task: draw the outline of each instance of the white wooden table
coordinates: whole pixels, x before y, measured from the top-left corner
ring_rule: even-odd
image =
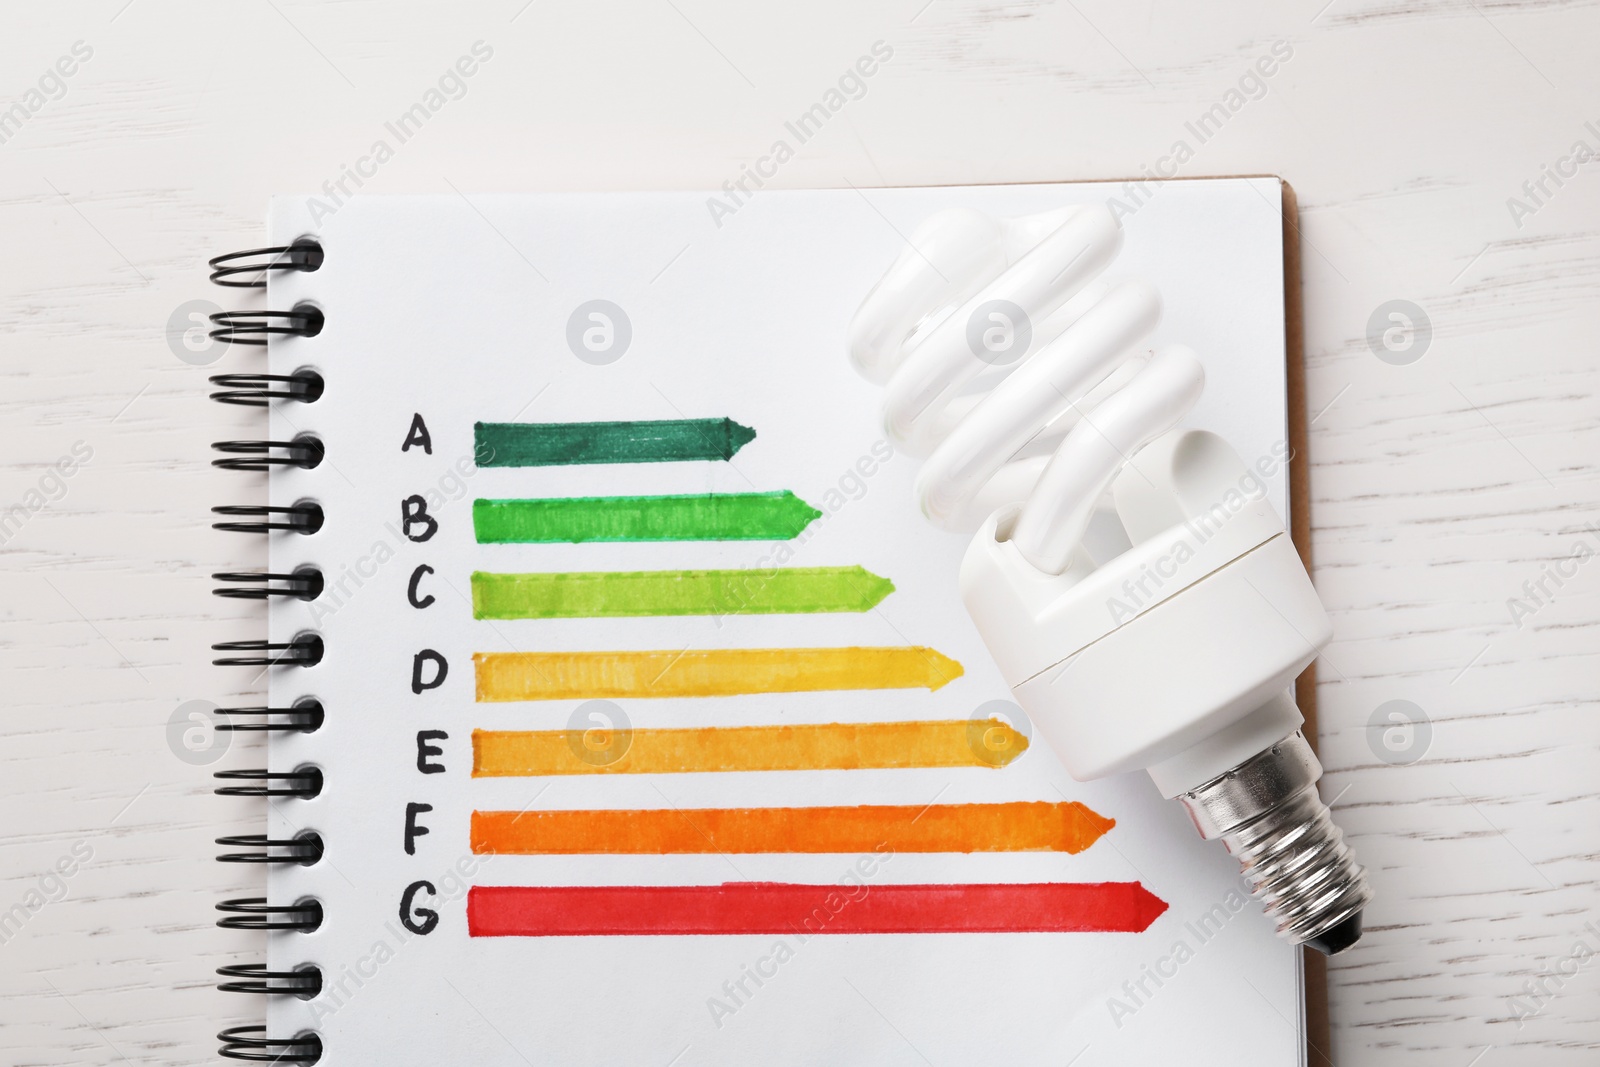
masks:
[[[238,495],[238,477],[210,468],[207,444],[243,429],[251,413],[202,401],[210,368],[178,358],[163,327],[187,300],[220,300],[202,269],[207,255],[256,243],[267,196],[335,184],[475,40],[489,43],[494,58],[364,183],[367,192],[715,187],[738,177],[877,40],[893,57],[772,180],[785,187],[1275,172],[1290,179],[1302,200],[1317,583],[1338,627],[1320,667],[1325,784],[1377,885],[1366,940],[1332,967],[1333,1061],[1345,1064],[1592,1064],[1600,1055],[1600,925],[1600,796],[1599,534],[1600,163],[1573,165],[1575,142],[1600,153],[1600,9],[1588,2],[1327,0],[1229,5],[947,0],[762,6],[707,0],[564,4],[551,0],[382,5],[284,0],[229,4],[103,0],[12,8],[0,41],[0,233],[4,242],[4,387],[0,391],[0,664],[5,666],[0,911],[22,904],[22,922],[0,927],[0,1058],[13,1064],[160,1064],[209,1060],[216,1028],[256,1008],[211,989],[217,959],[253,943],[213,926],[213,901],[252,882],[211,861],[217,834],[258,830],[256,808],[210,796],[212,770],[260,760],[245,741],[209,767],[182,763],[169,746],[167,720],[187,700],[230,702],[203,650],[222,630],[237,636],[249,611],[210,596],[209,572],[258,565],[248,540],[209,530],[203,507]],[[1381,706],[1398,699],[1420,709],[1426,728],[1370,728]],[[1432,329],[1384,333],[1395,300],[1420,307]]]

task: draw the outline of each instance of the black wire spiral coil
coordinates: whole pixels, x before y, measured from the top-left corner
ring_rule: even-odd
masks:
[[[209,279],[219,286],[239,288],[266,288],[266,273],[273,270],[311,272],[320,268],[324,258],[323,250],[317,242],[308,239],[295,242],[291,245],[253,249],[225,254],[211,259],[208,265],[213,269]]]
[[[212,574],[212,579],[220,582],[247,583],[242,586],[222,586],[213,590],[213,594],[221,597],[243,599],[265,599],[274,596],[310,601],[316,599],[325,587],[322,571],[307,566],[289,574],[265,572],[221,572]],[[284,583],[275,586],[273,582]]]
[[[290,375],[254,374],[232,374],[216,375],[209,378],[211,384],[224,388],[220,391],[211,393],[209,398],[218,402],[238,405],[264,407],[273,399],[291,400],[303,403],[313,403],[323,395],[325,384],[320,374],[307,368]]]
[[[320,728],[324,720],[324,710],[321,702],[313,698],[303,698],[290,707],[278,708],[263,706],[218,708],[216,714],[229,717],[229,721],[218,724],[215,729],[228,732],[312,732]],[[245,716],[260,717],[260,722],[232,722],[232,716]]]
[[[217,968],[218,976],[239,980],[218,984],[219,991],[267,995],[285,994],[308,998],[320,993],[323,983],[320,969],[312,967],[291,971],[270,971],[265,964],[242,964]]]
[[[322,508],[316,502],[303,502],[287,507],[276,507],[249,505],[216,506],[211,509],[214,514],[236,517],[251,517],[257,521],[232,521],[213,523],[213,528],[232,532],[269,534],[279,530],[311,535],[321,529],[325,518]]]
[[[308,867],[319,861],[323,855],[324,845],[320,835],[313,832],[304,832],[288,839],[272,839],[264,835],[233,835],[215,839],[215,843],[225,847],[246,849],[250,851],[221,853],[215,858],[220,862],[254,864],[291,864]]]
[[[215,643],[211,647],[213,651],[246,654],[217,657],[212,662],[218,666],[292,666],[309,667],[321,662],[325,652],[323,639],[315,634],[302,634],[287,642],[273,642],[262,640],[250,640]]]
[[[291,905],[270,905],[265,897],[226,900],[215,905],[218,911],[225,913],[225,917],[217,921],[217,926],[229,929],[315,931],[322,925],[323,910],[319,901],[309,900]]]
[[[285,796],[307,799],[320,795],[323,785],[323,775],[319,768],[309,767],[289,772],[274,772],[263,769],[249,769],[214,772],[214,777],[221,781],[255,783],[257,784],[219,786],[214,791],[217,795],[273,797]]]
[[[322,310],[306,303],[288,311],[266,310],[216,312],[209,317],[214,326],[209,332],[209,337],[232,344],[266,346],[271,336],[290,336],[313,337],[320,333],[326,323]]]
[[[279,466],[291,466],[303,469],[313,469],[321,463],[324,455],[324,446],[320,439],[311,434],[301,434],[289,441],[245,440],[214,442],[211,447],[215,450],[226,454],[225,458],[213,460],[213,465],[225,469],[245,471],[263,471]]]
[[[313,272],[323,266],[324,252],[317,242],[303,239],[292,244],[225,254],[210,260],[212,282],[230,288],[265,288],[271,272]],[[265,346],[275,337],[317,337],[326,323],[321,308],[302,302],[288,311],[223,311],[211,316],[213,338],[242,345]],[[315,403],[324,393],[324,379],[306,367],[292,374],[242,373],[213,375],[211,399],[225,404],[264,408],[274,402]],[[246,471],[316,467],[324,460],[324,443],[313,434],[299,433],[290,440],[232,440],[213,443],[218,468]],[[310,1065],[322,1058],[322,1040],[314,1031],[273,1038],[264,1026],[238,1026],[218,1033],[222,1058],[263,1063]],[[318,502],[303,500],[289,506],[231,505],[213,507],[215,529],[242,533],[311,535],[321,530],[326,517]],[[277,906],[262,896],[221,901],[217,926],[229,929],[310,932],[322,927],[325,911],[315,898]],[[252,600],[316,600],[325,588],[323,572],[309,565],[289,572],[220,572],[213,575],[217,597]],[[312,830],[285,839],[253,834],[217,838],[219,863],[310,866],[322,860],[325,842]],[[312,765],[288,771],[250,769],[215,772],[217,795],[239,797],[310,799],[322,793],[323,771]],[[254,639],[213,644],[217,666],[314,667],[326,653],[322,637],[306,631],[285,642]],[[265,962],[218,967],[219,991],[270,996],[316,997],[323,988],[322,970],[314,966],[272,971]],[[321,701],[306,696],[287,707],[245,706],[218,709],[220,730],[246,732],[315,732],[326,716]]]
[[[319,1036],[312,1031],[289,1039],[273,1039],[266,1037],[266,1026],[242,1026],[226,1029],[218,1033],[217,1038],[222,1044],[218,1052],[224,1057],[238,1060],[285,1064],[315,1064],[322,1056],[322,1044]]]

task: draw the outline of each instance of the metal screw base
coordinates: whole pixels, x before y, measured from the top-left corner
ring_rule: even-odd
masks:
[[[1220,839],[1236,858],[1280,936],[1293,944],[1304,944],[1330,955],[1349,947],[1361,936],[1362,910],[1373,897],[1364,870],[1356,861],[1315,788],[1323,770],[1302,734],[1297,732],[1216,778],[1179,797],[1204,839]]]

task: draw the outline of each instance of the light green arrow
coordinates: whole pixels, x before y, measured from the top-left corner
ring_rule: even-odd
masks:
[[[533,619],[552,618],[861,612],[870,610],[895,590],[891,581],[857,566],[803,568],[646,571],[642,572],[474,573],[470,579],[475,619]]]

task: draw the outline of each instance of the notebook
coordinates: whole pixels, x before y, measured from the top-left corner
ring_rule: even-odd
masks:
[[[265,967],[229,960],[233,987],[265,993],[266,1026],[228,1031],[230,1051],[325,1063],[615,1064],[1302,1063],[1306,1052],[1300,951],[1277,941],[1225,852],[1205,842],[1142,774],[1077,784],[1016,707],[959,600],[956,575],[968,536],[931,527],[912,499],[917,459],[896,452],[881,426],[879,389],[851,369],[845,334],[853,312],[923,219],[953,206],[1009,217],[1110,200],[1126,242],[1108,277],[1143,276],[1162,292],[1165,315],[1151,343],[1184,342],[1203,357],[1208,388],[1186,424],[1221,432],[1246,460],[1287,455],[1285,193],[1278,178],[762,192],[733,202],[722,193],[284,197],[271,203],[265,244],[299,243],[223,323],[238,340],[220,366],[233,393],[271,394],[256,451],[232,447],[271,475],[241,475],[238,504],[268,526],[268,567],[289,594],[267,598],[268,668],[229,667],[236,687],[265,674],[268,714],[266,834],[244,852],[267,866],[265,903],[227,905],[236,925],[267,926]],[[1277,463],[1269,499],[1287,513],[1287,465]]]

